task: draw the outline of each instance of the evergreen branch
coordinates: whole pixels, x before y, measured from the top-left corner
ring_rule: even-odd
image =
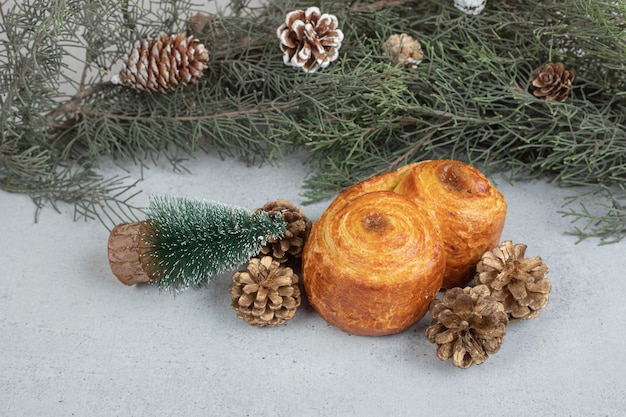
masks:
[[[384,8],[388,8],[397,6],[401,6],[411,2],[406,0],[380,0],[373,3],[365,4],[360,4],[357,2],[351,5],[349,10],[353,12],[364,11],[374,11],[379,10]]]
[[[27,0],[18,9],[2,10],[2,25],[7,39],[0,50],[0,88],[2,135],[0,145],[0,187],[27,191],[29,180],[56,179],[55,174],[71,166],[69,181],[57,190],[60,200],[80,198],[71,188],[88,179],[76,174],[98,166],[103,157],[143,164],[164,154],[178,168],[184,156],[208,148],[221,154],[250,156],[265,160],[295,149],[306,148],[311,172],[305,183],[309,200],[325,198],[361,179],[425,158],[455,158],[482,165],[486,170],[509,169],[514,179],[545,177],[560,185],[581,187],[566,211],[580,234],[623,236],[624,220],[622,213],[626,175],[626,70],[625,5],[621,2],[597,0],[491,2],[479,16],[464,16],[447,0],[387,0],[341,1],[323,6],[338,16],[345,36],[340,59],[318,74],[304,74],[284,64],[274,31],[289,11],[309,5],[280,0],[255,9],[246,1],[235,1],[227,8],[233,15],[210,15],[195,35],[210,49],[211,64],[201,82],[166,95],[132,92],[109,84],[103,77],[108,69],[125,54],[137,39],[187,27],[183,14],[193,9],[187,1],[167,1],[161,16],[146,2],[70,2],[67,14],[53,8],[51,15],[42,14],[46,0]],[[576,73],[573,92],[567,102],[545,102],[526,91],[532,71],[549,61],[561,61]],[[391,64],[380,47],[390,34],[404,32],[423,42],[424,60],[418,68],[409,70]],[[70,52],[64,46],[80,44],[86,52],[78,83],[68,76],[60,58]],[[70,98],[57,93],[62,82],[78,89]]]
[[[49,112],[45,115],[45,119],[48,125],[55,128],[64,128],[68,127],[67,121],[64,123],[57,123],[56,120],[60,118],[67,119],[68,115],[74,115],[77,111],[78,105],[86,98],[95,93],[98,89],[103,87],[105,85],[99,85],[84,89],[80,89],[76,95],[69,100],[60,104],[54,109]]]
[[[219,113],[215,113],[196,115],[188,115],[160,116],[145,116],[118,114],[110,112],[94,110],[83,108],[77,108],[72,110],[66,109],[77,115],[83,115],[98,118],[105,118],[129,121],[148,120],[157,123],[182,122],[190,122],[203,121],[217,119],[226,119],[277,111],[281,111],[291,109],[299,106],[299,103],[288,103],[284,104],[272,105],[262,108],[254,108],[239,110],[227,111]]]

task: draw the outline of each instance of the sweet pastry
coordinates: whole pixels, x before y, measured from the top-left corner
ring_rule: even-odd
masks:
[[[339,195],[314,225],[302,256],[303,283],[311,306],[328,322],[347,332],[360,335],[385,335],[400,332],[418,321],[425,313],[441,287],[445,266],[445,256],[438,230],[428,214],[411,199],[391,191],[399,181],[395,172],[355,185]]]
[[[484,252],[498,246],[505,222],[507,207],[506,199],[479,170],[464,162],[453,160],[430,160],[408,165],[404,167],[394,191],[411,198],[427,211],[435,215],[444,244],[446,255],[446,270],[443,281],[443,288],[463,287],[473,278],[475,267]]]
[[[310,304],[328,322],[347,332],[362,335],[382,335],[400,332],[420,319],[441,287],[448,288],[463,286],[472,279],[475,266],[485,251],[497,246],[504,226],[507,205],[503,196],[480,171],[465,163],[453,160],[421,161],[404,166],[392,172],[365,180],[343,191],[314,224],[302,256],[303,282]]]

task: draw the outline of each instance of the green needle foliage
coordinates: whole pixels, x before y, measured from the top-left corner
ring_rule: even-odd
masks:
[[[177,197],[158,196],[151,199],[148,214],[150,225],[144,239],[153,249],[146,254],[145,266],[150,270],[158,271],[160,289],[179,291],[204,284],[216,275],[235,268],[259,253],[261,245],[265,245],[269,237],[278,238],[286,232],[286,225],[279,212],[274,219],[266,212],[251,213],[245,209],[214,202]]]
[[[266,162],[297,149],[305,149],[310,173],[305,183],[305,196],[311,201],[328,198],[356,181],[429,157],[467,160],[492,174],[501,171],[513,179],[546,178],[563,187],[572,187],[572,198],[565,201],[562,213],[572,219],[574,233],[581,237],[596,236],[603,242],[620,241],[626,234],[626,2],[611,0],[490,0],[479,16],[464,15],[448,0],[271,1],[255,8],[249,1],[233,1],[221,14],[194,16],[197,11],[187,0],[106,2],[26,0],[2,15],[1,28],[7,32],[0,55],[1,138],[0,147],[0,188],[28,193],[39,203],[65,201],[76,203],[80,214],[107,220],[135,212],[120,179],[103,179],[98,169],[104,157],[123,165],[130,163],[144,165],[164,156],[177,168],[183,159],[204,150]],[[111,69],[142,37],[186,31],[201,39],[210,52],[209,68],[199,82],[168,94],[138,93],[110,83]],[[287,12],[313,5],[337,16],[345,36],[338,61],[312,75],[284,65],[275,32]],[[549,62],[561,62],[576,74],[573,90],[563,103],[535,98],[528,90],[532,72]],[[414,70],[393,65],[382,51],[382,43],[393,33],[406,33],[422,42],[425,60]],[[69,77],[62,57],[71,56],[70,45],[83,48],[85,71],[78,77]],[[68,97],[59,94],[61,84],[69,84],[76,92]]]

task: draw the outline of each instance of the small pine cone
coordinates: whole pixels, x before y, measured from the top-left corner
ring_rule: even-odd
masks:
[[[466,14],[471,15],[477,15],[485,8],[486,4],[486,0],[454,0],[454,4],[456,8],[462,11]]]
[[[527,246],[523,244],[514,244],[510,241],[506,241],[490,251],[485,252],[477,265],[477,272],[475,276],[475,284],[484,284],[490,288],[492,296],[503,303],[506,313],[510,315],[510,321],[534,318],[539,316],[541,309],[547,305],[551,288],[551,284],[546,275],[549,270],[540,257],[524,258]]]
[[[338,27],[338,21],[335,15],[327,14],[322,14],[318,7],[309,7],[306,11],[300,10],[293,11],[287,14],[285,21],[277,30],[277,35],[280,40],[280,46],[284,54],[283,58],[285,64],[301,68],[306,72],[314,72],[318,69],[327,67],[329,63],[337,59],[343,38],[343,33]]]
[[[531,83],[529,89],[536,97],[560,101],[566,100],[572,87],[574,76],[574,71],[565,70],[563,63],[550,63],[545,66],[538,69],[531,75]]]
[[[388,40],[384,43],[383,48],[386,55],[390,56],[392,63],[399,63],[403,65],[407,68],[414,68],[421,63],[423,54],[420,42],[409,35],[405,34],[395,34],[390,36]]]
[[[481,364],[487,359],[489,354],[494,354],[500,349],[505,335],[508,318],[501,303],[491,296],[489,288],[483,284],[475,287],[467,287],[463,289],[457,287],[447,290],[444,294],[442,300],[436,299],[432,301],[429,310],[433,319],[431,325],[426,330],[426,336],[429,341],[438,345],[437,356],[442,360],[452,359],[455,366],[462,368],[468,368],[473,364]]]
[[[298,277],[291,268],[283,267],[269,256],[259,258],[252,258],[249,262],[246,271],[237,271],[232,278],[233,282],[229,287],[232,301],[230,306],[237,312],[237,316],[252,325],[259,326],[275,326],[293,318],[301,302],[300,290],[298,284]]]
[[[136,48],[134,48],[125,60],[124,65],[119,74],[112,82],[133,88],[139,91],[144,90],[166,92],[174,89],[179,85],[183,86],[200,78],[208,64],[208,51],[197,39],[180,34],[168,36],[165,32],[154,42],[148,39],[143,39]]]
[[[144,241],[143,237],[150,229],[150,221],[141,221],[139,222],[117,224],[110,233],[108,241],[108,257],[111,270],[118,280],[126,285],[133,285],[139,283],[144,283],[158,281],[160,277],[157,273],[149,268],[144,261],[144,255],[150,252],[153,248]]]
[[[269,237],[267,243],[261,247],[260,255],[268,255],[273,257],[277,261],[285,266],[295,267],[298,261],[301,257],[301,253],[308,238],[312,227],[312,221],[305,214],[302,209],[294,205],[287,200],[280,199],[265,204],[262,208],[255,210],[255,212],[264,211],[268,213],[273,220],[275,217],[276,213],[281,213],[283,219],[287,224],[286,231],[284,235],[278,238]]]

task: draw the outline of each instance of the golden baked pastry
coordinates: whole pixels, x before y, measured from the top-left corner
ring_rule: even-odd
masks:
[[[411,198],[389,191],[379,189],[392,189],[397,183],[397,175],[392,173],[355,185],[339,195],[314,225],[302,255],[303,282],[310,304],[326,321],[347,332],[360,335],[385,335],[400,332],[418,321],[425,313],[441,287],[445,265],[445,256],[438,230],[428,215]]]
[[[427,211],[435,215],[445,247],[447,265],[443,283],[443,288],[463,287],[472,279],[476,265],[484,252],[498,246],[505,222],[507,204],[504,197],[479,170],[466,163],[454,160],[431,160],[408,165],[404,167],[394,191],[410,197]]]
[[[310,304],[328,322],[347,332],[363,335],[382,335],[400,332],[423,317],[430,303],[441,287],[450,288],[464,285],[471,280],[476,264],[484,252],[498,245],[504,225],[507,206],[503,196],[480,171],[460,161],[442,160],[410,164],[389,173],[371,178],[349,188],[337,197],[314,225],[302,256],[303,282]]]

